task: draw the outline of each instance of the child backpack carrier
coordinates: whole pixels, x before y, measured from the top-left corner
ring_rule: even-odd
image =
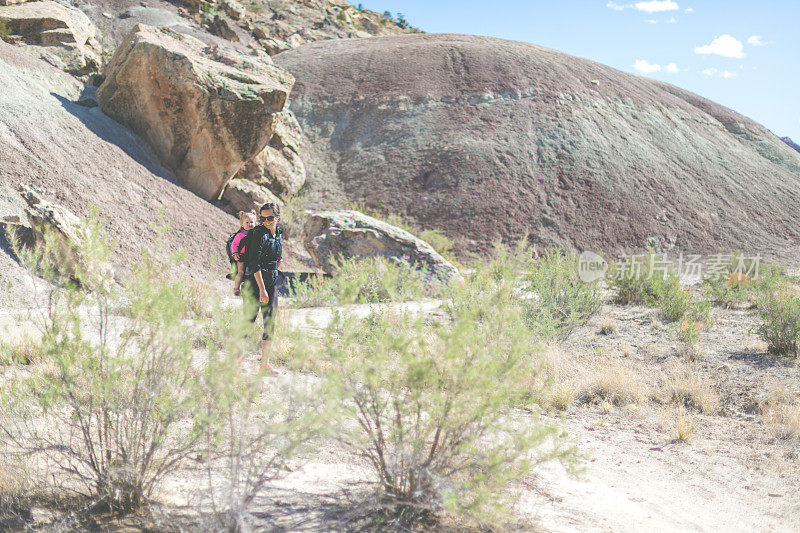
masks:
[[[241,232],[250,233],[245,230],[240,228],[240,229],[233,233],[229,235],[226,241],[226,252],[230,262],[233,264],[236,262],[233,256],[232,247],[233,241],[236,236]],[[245,246],[247,235],[245,235],[241,240],[239,244],[239,250],[242,250]]]

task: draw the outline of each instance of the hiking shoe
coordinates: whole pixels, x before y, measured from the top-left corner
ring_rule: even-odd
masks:
[[[236,296],[240,296],[241,294],[241,290],[239,289],[234,289],[233,293],[235,297]]]

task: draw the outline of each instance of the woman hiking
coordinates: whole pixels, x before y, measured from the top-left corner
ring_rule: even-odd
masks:
[[[260,210],[260,224],[249,231],[245,253],[248,276],[244,282],[245,312],[249,314],[250,321],[254,323],[260,310],[262,314],[263,326],[261,349],[261,369],[271,372],[276,372],[267,355],[268,344],[274,325],[274,320],[277,309],[277,296],[276,287],[278,272],[278,267],[282,257],[282,229],[277,226],[280,214],[280,207],[275,203],[265,203]]]

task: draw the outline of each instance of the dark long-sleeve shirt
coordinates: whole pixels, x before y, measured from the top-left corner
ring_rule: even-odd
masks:
[[[277,278],[277,270],[278,264],[282,256],[282,229],[278,227],[274,237],[269,230],[262,225],[258,225],[251,230],[247,238],[246,253],[246,274],[255,274],[258,270],[262,271],[262,276],[265,286],[271,286]]]

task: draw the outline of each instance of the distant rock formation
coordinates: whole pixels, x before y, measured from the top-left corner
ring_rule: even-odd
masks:
[[[783,137],[780,139],[790,147],[799,152],[800,152],[800,145],[794,142],[791,138],[787,136],[788,137]]]
[[[183,185],[206,200],[217,200],[226,184],[246,162],[262,151],[273,134],[279,114],[283,109],[294,80],[288,73],[272,64],[268,56],[246,56],[234,51],[206,46],[197,39],[169,30],[137,25],[117,51],[106,71],[106,78],[97,92],[97,100],[102,110],[137,133],[149,143],[162,162],[175,171],[176,176]]]
[[[273,56],[274,61],[297,77],[290,104],[309,142],[305,191],[316,205],[347,207],[358,201],[373,209],[400,214],[424,228],[441,228],[454,240],[457,253],[490,253],[495,240],[515,241],[526,235],[537,245],[620,252],[659,242],[660,248],[708,253],[738,249],[747,253],[796,247],[800,237],[800,155],[758,123],[718,104],[674,86],[535,45],[477,36],[419,34],[316,42]]]

